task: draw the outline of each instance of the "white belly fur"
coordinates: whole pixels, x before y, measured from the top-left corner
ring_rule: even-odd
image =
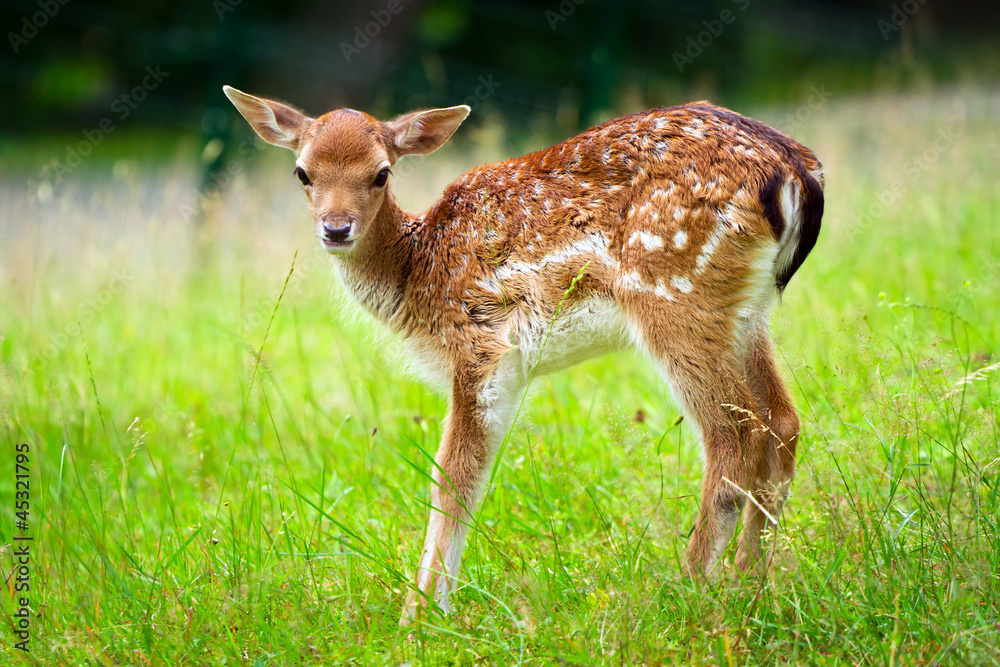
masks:
[[[627,348],[631,345],[627,322],[620,306],[612,300],[598,297],[590,297],[569,305],[565,305],[556,319],[531,320],[513,311],[508,320],[508,338],[512,348],[512,360],[516,362],[516,376],[510,379],[514,385],[523,387],[530,378],[558,371],[588,359]],[[451,383],[451,373],[436,340],[428,338],[413,338],[406,341],[408,353],[405,365],[408,370],[441,392],[447,392]]]
[[[590,297],[569,305],[565,305],[555,321],[531,322],[512,323],[510,338],[518,354],[519,367],[524,380],[531,376],[551,373],[576,364],[587,359],[623,349],[630,344],[626,319],[619,304],[607,298]]]

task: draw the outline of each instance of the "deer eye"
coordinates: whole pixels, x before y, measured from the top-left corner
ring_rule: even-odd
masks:
[[[377,187],[383,187],[386,183],[389,176],[391,172],[390,172],[389,168],[384,168],[379,171],[374,180],[373,185]]]
[[[311,182],[308,176],[302,168],[296,166],[294,173],[298,179],[299,179],[303,186],[307,186],[311,184]]]

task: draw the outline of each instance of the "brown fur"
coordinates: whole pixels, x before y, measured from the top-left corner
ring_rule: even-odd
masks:
[[[685,559],[690,573],[710,574],[733,534],[741,507],[746,507],[745,527],[735,561],[741,569],[767,568],[761,540],[768,520],[757,504],[777,518],[793,477],[799,419],[776,367],[767,325],[769,306],[814,243],[822,210],[822,167],[809,150],[767,126],[704,102],[634,114],[602,124],[556,146],[519,158],[476,167],[457,179],[425,215],[413,215],[400,210],[388,185],[378,189],[370,184],[379,167],[407,154],[433,151],[450,136],[468,113],[465,107],[411,113],[385,124],[357,111],[337,110],[315,120],[302,116],[290,122],[286,106],[269,122],[265,107],[277,104],[227,89],[227,93],[264,139],[294,149],[312,182],[306,189],[321,238],[324,220],[350,221],[353,239],[349,248],[331,248],[348,289],[369,312],[403,337],[431,375],[450,388],[451,403],[432,488],[432,514],[416,584],[404,611],[405,623],[432,599],[446,609],[467,530],[480,499],[487,471],[514,416],[513,406],[535,368],[544,373],[600,353],[636,345],[652,359],[700,435],[706,456],[700,511]]]

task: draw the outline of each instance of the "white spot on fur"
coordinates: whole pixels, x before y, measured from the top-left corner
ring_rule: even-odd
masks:
[[[689,278],[685,277],[673,277],[670,284],[674,288],[684,293],[691,293],[693,289],[693,286]]]
[[[683,131],[687,134],[697,139],[704,139],[704,133],[700,128],[689,125],[683,128]]]
[[[563,263],[570,258],[582,255],[591,254],[610,267],[617,268],[619,262],[609,255],[607,241],[602,232],[588,236],[575,242],[568,247],[550,254],[543,258],[540,263],[541,267],[549,263]]]
[[[637,241],[641,242],[647,251],[652,251],[664,247],[663,240],[658,236],[645,231],[636,231],[631,236],[629,240],[629,245],[633,244]]]
[[[720,212],[717,217],[717,223],[713,233],[703,246],[696,260],[696,269],[695,273],[699,275],[703,274],[711,258],[722,239],[730,228],[730,221],[724,212]]]
[[[613,269],[617,269],[620,263],[609,254],[607,240],[602,233],[596,233],[583,238],[560,250],[550,253],[534,263],[514,262],[501,266],[496,273],[497,277],[502,280],[508,279],[518,274],[529,273],[537,273],[550,264],[562,264],[573,258],[590,255],[603,264]]]
[[[688,236],[686,231],[682,230],[677,230],[674,235],[673,240],[673,244],[676,249],[681,249],[687,244]]]
[[[475,284],[486,291],[496,295],[502,295],[501,283],[493,278],[477,279]]]
[[[665,299],[669,301],[674,301],[674,296],[666,287],[663,283],[662,279],[657,281],[657,284],[653,290],[653,294],[658,297]]]
[[[623,289],[637,291],[643,291],[645,285],[638,273],[635,271],[630,271],[622,274],[619,281]]]
[[[664,284],[662,279],[658,280],[655,286],[646,284],[636,271],[630,271],[622,274],[619,278],[619,284],[622,289],[641,294],[647,293],[651,293],[660,298],[670,301],[674,301],[674,296]]]

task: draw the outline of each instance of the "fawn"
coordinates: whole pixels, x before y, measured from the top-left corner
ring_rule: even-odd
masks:
[[[393,196],[389,170],[403,155],[432,153],[450,137],[471,111],[465,106],[411,112],[385,123],[356,110],[339,109],[313,119],[287,104],[255,97],[226,86],[224,92],[263,140],[296,152],[295,175],[303,184],[320,242],[331,255],[347,288],[361,306],[405,340],[427,378],[451,390],[451,402],[433,475],[432,504],[421,560],[401,618],[404,625],[433,603],[447,613],[466,538],[496,452],[515,418],[521,395],[534,374],[554,371],[598,355],[635,345],[652,360],[704,447],[704,472],[700,511],[685,555],[685,572],[709,577],[733,536],[742,510],[746,511],[735,563],[740,570],[766,572],[771,546],[761,543],[766,524],[779,516],[793,479],[800,421],[776,365],[768,330],[769,310],[818,239],[824,203],[822,166],[810,150],[767,125],[705,102],[637,113],[604,123],[556,146],[519,158],[477,167],[462,175],[425,214],[403,212]]]

